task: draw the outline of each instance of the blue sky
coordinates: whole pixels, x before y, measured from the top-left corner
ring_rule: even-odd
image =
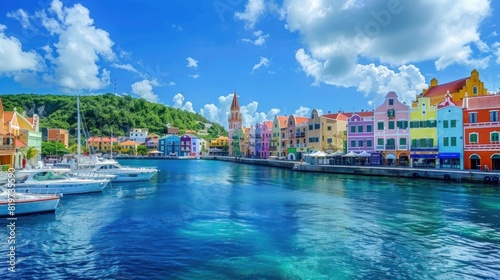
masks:
[[[468,76],[473,68],[477,69],[488,90],[497,92],[500,87],[500,34],[495,20],[499,15],[499,1],[477,0],[445,0],[437,1],[385,0],[381,1],[349,0],[287,0],[281,1],[249,0],[221,0],[199,1],[189,0],[151,1],[124,0],[120,1],[0,0],[0,94],[25,93],[95,94],[116,91],[120,95],[126,94],[201,114],[212,120],[227,126],[227,115],[233,92],[237,90],[245,125],[273,118],[275,114],[285,115],[294,114],[308,116],[313,108],[335,112],[341,109],[348,111],[375,108],[388,91],[395,90],[401,99],[408,103],[435,77],[442,83]]]

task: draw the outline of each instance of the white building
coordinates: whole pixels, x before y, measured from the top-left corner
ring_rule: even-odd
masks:
[[[129,133],[129,140],[136,142],[145,143],[148,134],[148,130],[147,129],[137,128],[132,128]]]

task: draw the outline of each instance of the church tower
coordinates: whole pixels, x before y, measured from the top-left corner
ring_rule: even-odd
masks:
[[[229,130],[229,155],[232,156],[233,154],[233,150],[232,146],[233,142],[233,135],[235,131],[235,130],[243,128],[242,127],[242,116],[240,112],[240,109],[236,92],[234,92],[232,103],[230,109],[230,114],[228,118]]]

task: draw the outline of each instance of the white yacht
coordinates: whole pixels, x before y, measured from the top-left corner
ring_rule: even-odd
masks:
[[[29,214],[51,212],[55,212],[60,200],[60,196],[56,195],[43,195],[39,194],[23,193],[13,192],[9,191],[2,186],[0,186],[0,217],[14,217],[20,215],[25,215]]]
[[[115,175],[117,176],[110,181],[114,182],[125,182],[146,181],[151,179],[158,171],[158,169],[150,167],[128,167],[122,166],[116,161],[112,159],[99,159],[95,158],[89,162],[82,161],[78,166],[78,170],[86,170],[102,174],[107,174]]]
[[[75,194],[96,192],[100,192],[109,184],[110,180],[108,179],[93,179],[76,176],[70,176],[70,174],[66,172],[59,172],[48,169],[40,169],[27,173],[24,178],[16,177],[20,178],[16,182],[15,187],[17,192],[28,193],[67,194]]]

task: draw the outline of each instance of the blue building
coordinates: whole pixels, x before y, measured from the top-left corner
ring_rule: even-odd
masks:
[[[176,135],[166,135],[158,140],[158,146],[159,150],[163,155],[170,156],[178,156],[181,154],[180,147],[180,136]]]
[[[442,103],[438,104],[437,117],[438,157],[439,161],[438,163],[440,168],[445,168],[464,169],[463,150],[463,109],[452,102],[452,97],[449,93],[445,95],[445,99]]]

